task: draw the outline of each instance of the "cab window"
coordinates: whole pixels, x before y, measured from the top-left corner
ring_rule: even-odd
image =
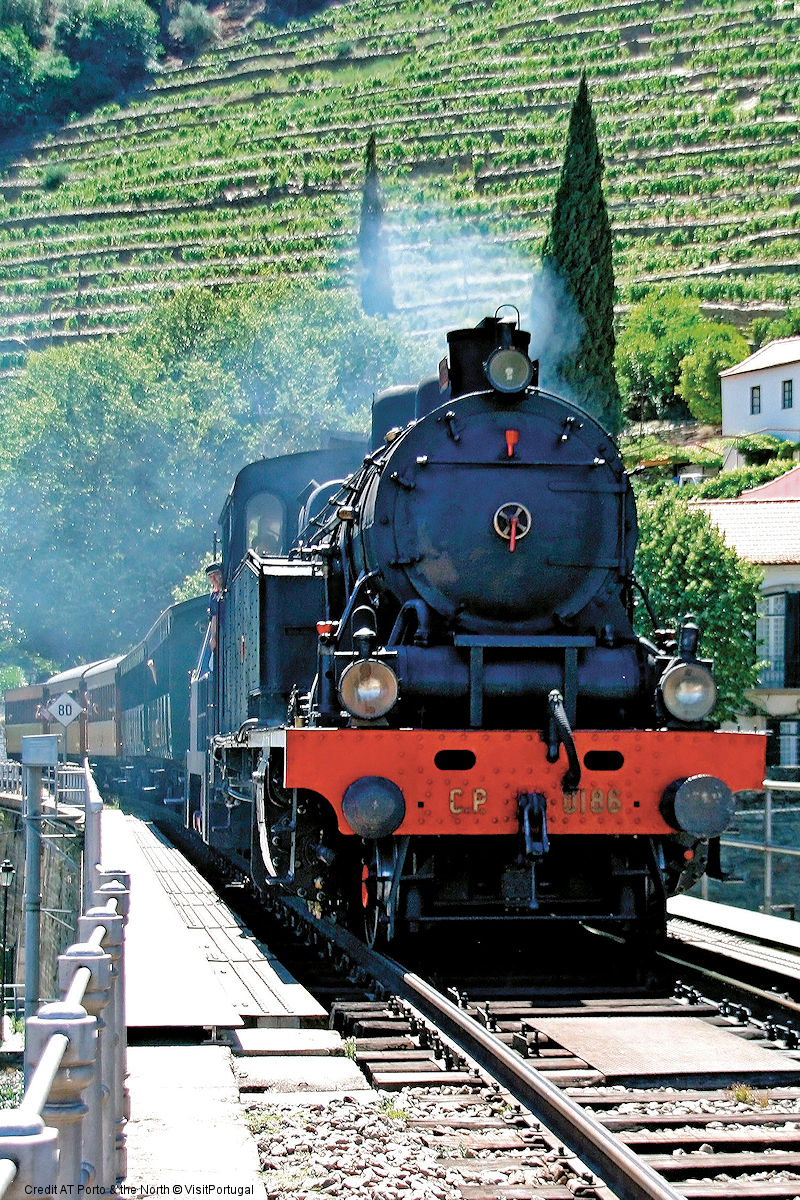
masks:
[[[279,554],[283,552],[284,526],[284,505],[280,498],[274,494],[264,492],[251,497],[246,506],[246,546],[262,557]]]

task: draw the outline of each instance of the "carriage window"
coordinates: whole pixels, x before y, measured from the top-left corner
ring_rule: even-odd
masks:
[[[283,547],[284,507],[279,497],[271,493],[261,493],[254,496],[248,501],[246,513],[247,547],[263,557],[282,553]]]

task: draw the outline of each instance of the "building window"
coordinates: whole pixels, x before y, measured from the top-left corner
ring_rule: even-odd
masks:
[[[784,380],[782,383],[782,409],[791,409],[793,406],[793,380]]]
[[[753,386],[750,390],[750,413],[754,415],[761,413],[761,390],[760,386]]]
[[[800,593],[776,593],[761,596],[758,603],[757,624],[757,655],[768,662],[761,670],[758,686],[762,688],[800,688]]]
[[[779,761],[777,765],[788,767],[797,766],[800,762],[800,721],[778,721],[778,745]]]
[[[757,629],[757,654],[762,659],[767,660],[767,665],[760,670],[759,684],[761,688],[780,688],[784,687],[785,669],[785,623],[786,597],[784,593],[759,597],[758,606]]]

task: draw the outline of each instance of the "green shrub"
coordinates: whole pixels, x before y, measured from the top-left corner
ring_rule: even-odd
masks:
[[[737,448],[745,457],[750,465],[754,466],[763,465],[777,457],[784,444],[782,440],[767,434],[753,434],[741,437],[737,442]]]
[[[785,473],[790,467],[782,456],[763,465],[746,467],[723,472],[694,486],[692,490],[692,498],[717,499],[732,499],[737,497],[743,492],[767,483]],[[797,448],[791,443],[785,443],[790,452]]]
[[[207,11],[201,4],[193,3],[188,0],[182,0],[177,16],[169,24],[169,33],[175,42],[180,43],[189,53],[196,53],[217,39],[220,29],[219,19]]]
[[[43,172],[42,187],[48,191],[55,191],[69,178],[69,169],[67,165],[63,163],[55,163],[47,166]]]
[[[74,106],[73,85],[79,70],[63,53],[39,53],[34,67],[32,80],[36,107],[41,114],[62,119],[66,117]]]

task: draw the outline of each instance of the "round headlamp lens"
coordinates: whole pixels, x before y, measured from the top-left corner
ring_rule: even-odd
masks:
[[[363,719],[377,719],[386,714],[396,703],[398,695],[398,684],[396,675],[388,665],[380,661],[365,658],[351,664],[343,671],[339,684],[339,696],[343,705],[351,715]]]
[[[498,348],[489,357],[484,367],[486,375],[493,388],[504,393],[520,392],[527,387],[533,376],[533,364],[523,352],[514,348]]]
[[[694,722],[704,720],[714,708],[717,698],[717,689],[713,678],[708,668],[696,663],[681,662],[669,668],[662,678],[660,685],[664,705],[672,716],[681,721]]]

